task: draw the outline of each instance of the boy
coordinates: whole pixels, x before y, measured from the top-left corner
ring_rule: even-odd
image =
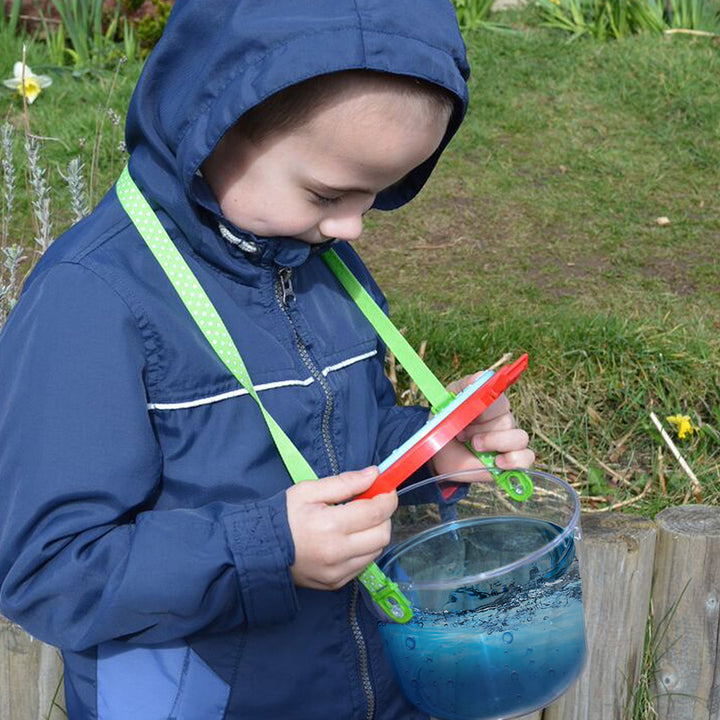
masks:
[[[383,371],[383,346],[318,256],[330,243],[379,302],[380,292],[347,242],[358,237],[366,210],[397,207],[416,195],[461,120],[466,100],[464,47],[447,0],[343,0],[236,2],[181,0],[135,91],[127,120],[130,172],[227,326],[263,402],[322,480],[293,486],[256,405],[209,346],[111,190],[91,216],[57,241],[36,268],[0,339],[0,610],[40,638],[62,648],[66,669],[66,699],[70,718],[122,719],[423,718],[400,694],[384,656],[373,616],[353,579],[386,546],[395,493],[345,504],[372,484],[378,463],[427,420],[426,409],[397,407]],[[515,429],[505,400],[490,408],[463,437],[436,456],[430,472],[446,472],[475,462],[459,441],[469,439],[480,449],[500,451],[499,466],[524,466],[533,462],[524,432]]]

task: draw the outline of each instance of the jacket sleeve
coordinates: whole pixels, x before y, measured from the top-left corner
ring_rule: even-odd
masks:
[[[179,638],[209,626],[218,631],[242,624],[253,626],[287,621],[298,611],[289,566],[294,560],[284,495],[236,506],[222,503],[184,509],[154,509],[154,499],[162,481],[163,458],[149,418],[144,378],[148,370],[148,340],[136,315],[106,281],[84,266],[64,262],[34,281],[23,294],[0,337],[0,611],[40,639],[63,648],[81,650],[114,638],[150,644]]]

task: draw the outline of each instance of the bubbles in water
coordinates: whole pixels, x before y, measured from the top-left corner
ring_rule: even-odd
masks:
[[[551,586],[537,565],[503,585],[476,584],[429,595],[428,607],[413,597],[414,618],[409,624],[379,623],[380,629],[401,684],[409,699],[431,715],[456,720],[471,717],[484,718],[511,717],[533,706],[547,706],[579,671],[584,651],[580,577],[574,560],[561,576],[562,582]],[[466,548],[467,553],[482,554],[483,546]]]

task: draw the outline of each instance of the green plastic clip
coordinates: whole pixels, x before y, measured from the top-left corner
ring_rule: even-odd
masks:
[[[465,444],[487,468],[495,471],[494,475],[497,483],[512,499],[521,502],[527,501],[532,495],[534,491],[534,486],[532,481],[528,474],[520,470],[499,471],[495,464],[496,453],[492,452],[481,452],[475,451],[469,444]]]
[[[357,577],[368,591],[373,600],[389,618],[400,624],[405,624],[412,618],[413,614],[409,601],[405,597],[395,582],[389,580],[382,572],[374,562]]]

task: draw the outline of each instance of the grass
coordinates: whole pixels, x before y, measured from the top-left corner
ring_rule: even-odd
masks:
[[[582,492],[586,509],[602,509],[618,505],[649,515],[687,498],[688,482],[650,424],[648,414],[689,414],[701,431],[679,446],[705,488],[704,501],[720,500],[720,258],[720,90],[715,79],[720,71],[719,46],[706,39],[634,37],[609,43],[567,42],[562,34],[534,28],[532,8],[492,16],[517,29],[515,34],[479,32],[469,36],[472,105],[468,118],[425,190],[413,204],[393,214],[371,214],[358,248],[390,297],[395,319],[416,347],[427,340],[427,361],[445,381],[490,364],[505,352],[530,351],[531,369],[511,393],[520,424],[530,429],[540,465],[571,479]],[[70,205],[61,175],[71,157],[81,157],[92,176],[91,199],[95,204],[118,175],[124,163],[122,123],[113,125],[112,114],[122,119],[141,66],[137,61],[81,74],[52,67],[41,43],[28,48],[28,62],[35,72],[52,75],[54,83],[29,109],[31,130],[46,139],[43,155],[55,193],[52,222],[58,231],[70,223]],[[33,238],[28,193],[19,193],[25,204],[17,207],[14,227],[18,238]],[[0,97],[0,113],[23,132],[22,104],[8,92]],[[21,49],[17,41],[0,44],[0,64],[8,77]],[[17,142],[16,161],[22,167],[22,145]]]
[[[720,252],[720,88],[715,81],[720,68],[718,45],[708,41],[638,37],[609,43],[565,42],[562,35],[528,27],[532,9],[498,16],[523,31],[519,34],[477,33],[470,41],[473,107],[466,122],[417,202],[394,214],[374,214],[358,247],[389,295],[394,315],[416,347],[425,339],[429,363],[446,379],[490,364],[505,352],[530,351],[531,369],[511,393],[521,424],[530,429],[540,464],[570,478],[583,493],[587,510],[627,503],[624,507],[648,515],[687,499],[688,481],[649,422],[650,409],[660,416],[688,413],[702,430],[679,447],[705,487],[705,502],[720,500]]]

